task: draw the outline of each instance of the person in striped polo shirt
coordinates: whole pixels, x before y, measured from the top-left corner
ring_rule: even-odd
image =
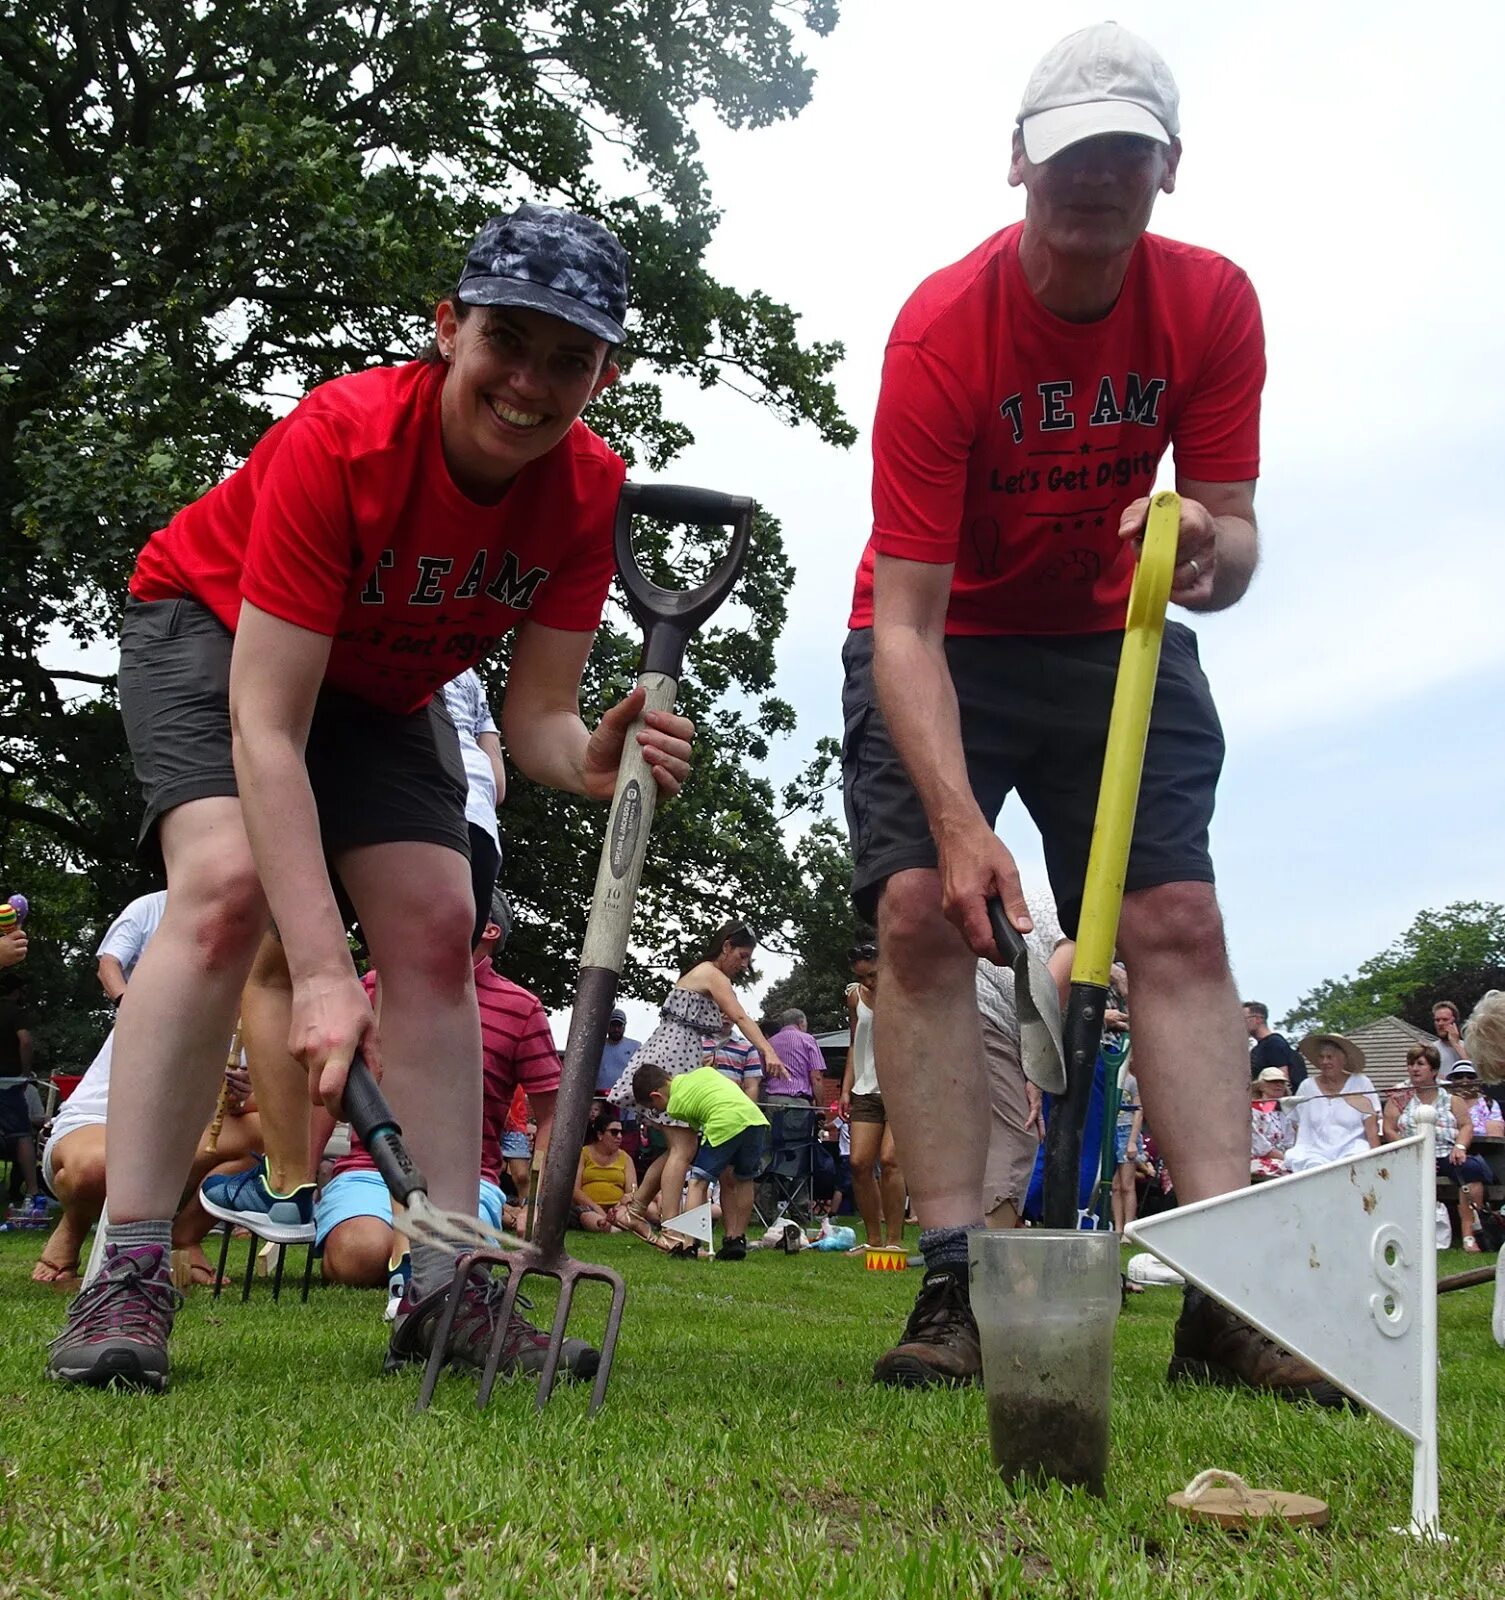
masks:
[[[505,943],[512,919],[509,903],[500,888],[493,893],[491,915],[475,948],[475,987],[480,1016],[483,1064],[483,1093],[478,1214],[496,1226],[503,1226],[502,1139],[515,1089],[524,1089],[537,1126],[540,1149],[547,1145],[562,1068],[543,1007],[535,994],[497,973],[491,961]],[[390,1195],[368,1152],[352,1130],[350,1154],[336,1162],[333,1176],[319,1196],[316,1211],[316,1247],[322,1251],[324,1276],[330,1281],[355,1286],[387,1285],[392,1263],[403,1250],[394,1227]],[[397,1309],[400,1325],[387,1358],[388,1370],[427,1357],[431,1335],[449,1288],[447,1284],[419,1299],[408,1286]],[[535,1372],[542,1367],[548,1338],[516,1315],[504,1356],[504,1369]],[[566,1363],[572,1376],[593,1376],[599,1356],[580,1340],[566,1340]],[[458,1319],[452,1345],[453,1358],[477,1366],[485,1359],[484,1342],[469,1350]],[[373,969],[362,981],[377,1004],[378,975]]]

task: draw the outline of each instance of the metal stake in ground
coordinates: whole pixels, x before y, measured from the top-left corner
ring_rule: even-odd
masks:
[[[1111,964],[1114,952],[1169,593],[1174,570],[1179,529],[1179,496],[1166,490],[1154,496],[1130,596],[1082,902],[1063,1037],[1066,1066],[1066,1093],[1052,1105],[1046,1130],[1042,1219],[1047,1228],[1074,1229],[1078,1226],[1081,1147],[1101,1040]]]
[[[531,1245],[503,1252],[483,1251],[462,1259],[434,1343],[419,1400],[420,1409],[428,1404],[440,1374],[464,1276],[474,1267],[506,1266],[507,1284],[478,1394],[478,1406],[487,1405],[496,1379],[507,1328],[523,1278],[529,1274],[557,1279],[561,1287],[545,1361],[538,1380],[537,1405],[546,1404],[555,1383],[574,1291],[583,1280],[608,1284],[612,1294],[590,1408],[594,1413],[604,1401],[625,1301],[625,1284],[611,1268],[572,1260],[563,1247],[578,1158],[631,927],[632,913],[656,805],[657,784],[636,740],[641,720],[629,732],[619,770],[588,923],[549,1147],[539,1192]],[[731,593],[748,550],[756,506],[751,499],[688,487],[628,484],[623,486],[615,526],[616,560],[629,608],[645,635],[638,680],[646,695],[644,712],[673,710],[687,641]],[[690,591],[666,591],[652,582],[639,567],[631,534],[636,514],[667,522],[734,528],[728,553],[702,586]]]

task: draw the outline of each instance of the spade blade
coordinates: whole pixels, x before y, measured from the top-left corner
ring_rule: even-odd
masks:
[[[1015,1003],[1020,1025],[1022,1066],[1026,1077],[1044,1092],[1058,1097],[1066,1092],[1066,1078],[1059,993],[1046,965],[1030,950],[1023,936],[1010,924],[999,898],[993,897],[987,902],[990,922],[997,947],[1015,974]]]

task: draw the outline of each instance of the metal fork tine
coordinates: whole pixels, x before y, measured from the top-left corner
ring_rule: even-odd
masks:
[[[589,1409],[590,1416],[599,1411],[604,1402],[617,1339],[625,1306],[626,1286],[618,1274],[599,1271],[592,1271],[581,1275],[608,1282],[612,1290],[611,1302],[600,1352],[600,1359]]]
[[[462,1287],[475,1260],[474,1256],[462,1256],[457,1262],[449,1293],[434,1334],[429,1357],[415,1410],[422,1411],[428,1408],[447,1358],[449,1344],[460,1301]]]
[[[562,1354],[562,1347],[578,1274],[567,1270],[550,1270],[546,1275],[558,1278],[560,1290],[544,1365],[539,1377],[535,1408],[542,1409],[552,1394]]]
[[[487,1258],[491,1265],[502,1264],[508,1267],[507,1282],[498,1315],[498,1321],[491,1340],[477,1395],[477,1408],[482,1409],[488,1404],[497,1379],[502,1350],[516,1305],[522,1279],[527,1271],[518,1252],[512,1252],[505,1255],[495,1255]]]

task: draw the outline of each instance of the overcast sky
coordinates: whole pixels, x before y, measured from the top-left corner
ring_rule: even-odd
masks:
[[[1113,13],[1165,55],[1181,88],[1184,149],[1176,194],[1159,199],[1152,229],[1220,251],[1247,269],[1263,302],[1270,362],[1258,501],[1264,561],[1249,595],[1234,611],[1194,622],[1229,741],[1213,841],[1238,988],[1282,1013],[1319,980],[1344,973],[1399,935],[1421,908],[1469,898],[1505,899],[1500,829],[1505,770],[1496,729],[1505,633],[1501,627],[1502,360],[1500,154],[1505,138],[1502,7],[1350,4],[1137,4]],[[839,732],[840,651],[855,567],[870,527],[868,435],[885,339],[900,304],[921,279],[1023,214],[1023,194],[1005,184],[1010,133],[1028,71],[1055,39],[1103,16],[1081,4],[848,0],[836,32],[807,46],[818,76],[810,106],[795,122],[755,133],[702,128],[711,190],[724,215],[709,266],[742,289],[763,289],[801,311],[803,336],[845,342],[838,394],[862,437],[848,453],[781,426],[737,397],[672,386],[668,397],[699,439],[665,477],[754,495],[780,518],[797,577],[780,651],[780,690],[799,710],[800,730],[776,757],[775,776],[804,760],[816,736]],[[1045,885],[1034,828],[1013,802],[999,823],[1033,891]],[[649,1007],[630,1005],[634,1033],[652,1024]]]

